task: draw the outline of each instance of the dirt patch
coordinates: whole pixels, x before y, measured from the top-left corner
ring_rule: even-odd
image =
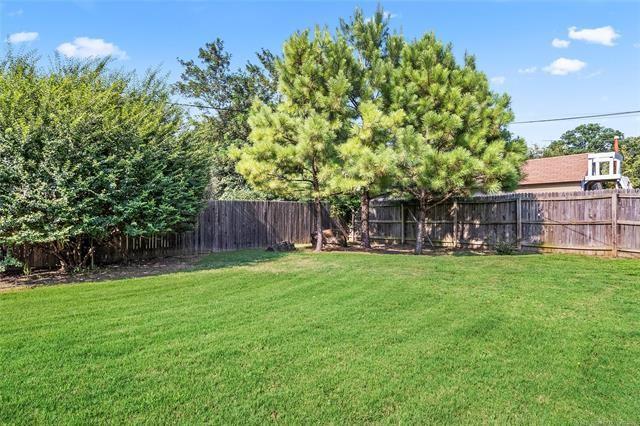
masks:
[[[51,271],[47,270],[37,271],[28,276],[0,274],[0,292],[10,290],[24,288],[32,288],[37,286],[68,283],[88,282],[151,276],[191,269],[195,267],[203,255],[195,255],[191,256],[180,256],[136,261],[125,264],[114,264],[74,274],[64,274],[58,271]]]

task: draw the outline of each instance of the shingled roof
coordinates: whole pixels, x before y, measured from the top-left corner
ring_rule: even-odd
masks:
[[[527,185],[551,183],[574,182],[582,181],[587,173],[588,169],[588,153],[570,155],[527,160],[522,169],[524,176],[519,185]]]

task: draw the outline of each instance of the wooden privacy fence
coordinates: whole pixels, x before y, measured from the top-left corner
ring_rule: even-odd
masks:
[[[314,229],[313,204],[305,202],[273,201],[223,201],[217,200],[208,202],[198,216],[195,227],[192,231],[159,235],[148,237],[123,237],[109,245],[96,247],[94,258],[95,263],[112,263],[126,259],[141,259],[162,256],[183,255],[257,247],[266,247],[277,242],[286,240],[297,243],[309,243]],[[42,249],[35,249],[27,257],[32,268],[45,267],[56,267],[57,260]],[[324,205],[322,221],[325,227],[331,226],[328,207]]]
[[[599,191],[563,193],[520,193],[452,200],[432,207],[427,214],[425,244],[434,246],[480,248],[493,246],[498,242],[512,243],[524,251],[580,252],[586,254],[620,256],[640,256],[640,190],[603,190]],[[389,243],[415,243],[417,208],[414,203],[374,199],[371,204],[369,216],[372,239]]]

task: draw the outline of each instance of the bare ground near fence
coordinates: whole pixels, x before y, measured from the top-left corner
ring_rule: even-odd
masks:
[[[525,252],[557,252],[626,257],[640,257],[640,190],[602,190],[600,191],[560,193],[518,193],[457,199],[434,205],[427,214],[425,245],[429,246],[458,248],[490,248],[499,242],[512,243]],[[415,203],[402,201],[374,200],[371,205],[369,218],[372,240],[389,244],[405,244],[415,242],[417,212]]]
[[[0,292],[50,285],[71,283],[90,282],[96,282],[108,280],[127,279],[137,277],[145,277],[177,272],[193,270],[205,255],[188,255],[186,256],[159,257],[134,261],[126,264],[114,264],[83,270],[73,274],[69,274],[58,270],[40,269],[28,275],[20,274],[0,274]]]

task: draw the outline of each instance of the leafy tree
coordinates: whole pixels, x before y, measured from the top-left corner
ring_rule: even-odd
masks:
[[[623,174],[629,178],[633,187],[636,188],[640,188],[640,137],[637,136],[633,137],[628,137],[620,142],[620,150],[624,159],[622,165]]]
[[[520,166],[526,155],[526,147],[522,139],[514,139],[504,128],[513,119],[509,97],[492,93],[485,75],[477,70],[473,56],[465,56],[464,66],[457,65],[450,45],[444,45],[431,33],[413,42],[406,43],[402,49],[400,65],[393,75],[393,109],[403,109],[406,115],[405,126],[395,143],[399,158],[400,182],[404,190],[413,196],[418,202],[416,253],[421,253],[423,244],[425,216],[431,205],[454,196],[471,194],[476,191],[497,192],[515,187],[520,177]]]
[[[357,74],[352,84],[354,88],[354,96],[349,99],[357,116],[351,123],[351,135],[347,141],[338,148],[342,163],[338,173],[334,175],[333,184],[337,190],[356,194],[360,199],[361,225],[361,238],[363,247],[370,248],[369,229],[369,204],[371,197],[379,195],[387,191],[393,180],[395,169],[395,156],[391,142],[403,120],[404,115],[402,110],[391,110],[391,75],[398,62],[402,38],[389,33],[388,18],[380,6],[374,16],[368,20],[358,8],[349,22],[341,21],[341,32],[353,50],[357,67]]]
[[[535,144],[532,146],[528,147],[527,156],[528,159],[536,159],[544,157],[544,155],[546,147],[538,145],[539,144]]]
[[[283,59],[277,61],[277,70],[279,77],[279,93],[281,97],[273,107],[257,100],[252,108],[249,119],[251,144],[240,148],[235,155],[238,160],[237,170],[256,188],[283,196],[296,198],[307,197],[313,199],[317,238],[316,251],[322,250],[321,199],[332,192],[330,181],[338,166],[336,148],[349,137],[350,122],[354,117],[353,107],[348,101],[355,94],[352,82],[357,74],[351,50],[342,36],[332,37],[328,31],[317,28],[312,36],[309,30],[296,33],[285,42]]]
[[[233,70],[231,66],[231,55],[225,51],[223,41],[217,39],[199,49],[198,57],[199,62],[192,60],[178,60],[183,67],[181,80],[174,85],[175,91],[197,105],[198,114],[194,123],[197,136],[211,146],[212,162],[210,193],[212,197],[218,199],[243,199],[270,198],[272,194],[253,190],[236,170],[236,160],[229,155],[233,148],[242,146],[248,143],[250,128],[248,122],[249,110],[255,97],[266,104],[271,104],[276,100],[277,80],[275,65],[275,56],[267,50],[262,50],[257,54],[258,64],[247,63],[244,69]]]
[[[613,142],[615,136],[624,136],[622,132],[611,128],[607,128],[597,123],[581,124],[575,128],[564,133],[558,140],[551,142],[543,152],[543,156],[547,157],[592,152],[604,152],[612,150]]]
[[[208,180],[208,153],[185,128],[181,110],[169,102],[169,89],[154,71],[138,82],[134,76],[108,72],[108,60],[84,62],[57,62],[48,70],[38,68],[36,58],[9,54],[0,64],[0,244],[9,248],[17,246],[43,246],[59,259],[61,268],[66,270],[83,266],[93,251],[94,244],[107,243],[122,235],[141,236],[182,230],[191,224],[202,205],[203,193]]]

